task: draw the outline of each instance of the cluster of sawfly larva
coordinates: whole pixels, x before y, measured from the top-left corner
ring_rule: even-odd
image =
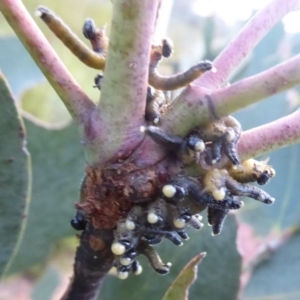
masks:
[[[169,77],[160,76],[157,68],[163,57],[171,56],[173,49],[172,42],[167,37],[151,48],[149,71],[149,85],[147,90],[145,118],[149,126],[142,126],[140,130],[174,155],[185,165],[201,163],[201,157],[205,157],[207,170],[203,176],[191,177],[181,174],[172,177],[170,181],[163,185],[152,202],[134,204],[126,218],[119,220],[113,232],[113,241],[111,245],[111,251],[115,255],[114,266],[120,280],[128,277],[129,273],[140,274],[143,269],[136,258],[141,254],[146,256],[154,270],[161,274],[167,274],[172,263],[163,263],[159,255],[153,246],[161,242],[164,237],[177,246],[182,245],[182,241],[189,238],[187,228],[192,227],[199,231],[203,226],[201,212],[207,209],[208,224],[212,227],[213,236],[220,234],[225,218],[230,211],[240,209],[244,203],[238,199],[239,196],[252,198],[267,204],[272,204],[275,199],[259,188],[247,183],[256,182],[260,185],[266,184],[275,174],[275,170],[264,161],[258,161],[252,158],[241,163],[237,150],[237,144],[241,134],[241,125],[235,118],[228,116],[205,126],[194,128],[188,136],[182,137],[170,134],[160,129],[159,124],[164,114],[172,105],[169,92],[187,85],[207,71],[216,71],[211,62],[203,61],[195,65],[186,71]],[[39,15],[59,38],[87,65],[103,70],[108,48],[108,39],[105,34],[105,28],[97,29],[92,19],[87,19],[82,29],[84,36],[90,40],[93,51],[86,46],[71,34],[64,32],[70,30],[48,9],[42,7],[37,10]],[[87,223],[87,216],[79,209],[75,217],[70,224],[77,230],[84,230]],[[225,154],[229,161],[226,167],[220,169],[215,166]],[[95,79],[95,86],[101,90],[103,75],[98,74]]]

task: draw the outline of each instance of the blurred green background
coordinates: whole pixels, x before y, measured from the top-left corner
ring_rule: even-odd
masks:
[[[31,155],[33,184],[26,229],[20,248],[5,279],[0,284],[0,300],[21,299],[32,299],[37,300],[58,299],[63,292],[70,277],[77,240],[75,236],[76,232],[68,224],[74,213],[74,202],[78,201],[80,182],[84,172],[84,156],[76,128],[61,102],[5,21],[0,14],[0,68],[7,79],[18,108],[24,117],[27,136],[27,146]],[[110,276],[100,294],[101,300],[120,299],[161,299],[168,287],[186,263],[199,252],[207,251],[208,255],[200,265],[198,279],[191,289],[190,299],[217,300],[233,300],[238,298],[247,300],[276,299],[295,300],[300,298],[300,236],[295,234],[278,247],[289,230],[300,227],[300,179],[297,168],[300,164],[299,144],[269,154],[271,165],[276,169],[276,177],[264,189],[277,199],[274,205],[268,206],[249,199],[245,200],[246,205],[237,216],[230,216],[226,221],[222,234],[212,238],[208,225],[199,233],[191,230],[191,239],[182,247],[177,249],[167,241],[157,247],[164,261],[174,262],[169,276],[162,277],[149,268],[147,260],[141,259],[144,270],[141,276],[122,281]],[[213,59],[230,41],[246,21],[226,22],[215,14],[204,17],[195,12],[196,1],[175,0],[167,33],[175,43],[175,54],[169,59],[164,61],[161,69],[163,73],[170,74],[186,68],[201,59]],[[259,44],[232,76],[231,82],[256,74],[300,52],[300,37],[299,33],[287,34],[281,22]],[[57,13],[83,41],[81,30],[84,20],[88,17],[93,18],[98,26],[106,24],[109,34],[112,5],[109,0],[77,0],[49,1],[23,0],[24,5],[33,16],[37,5],[44,5]],[[235,114],[245,130],[277,119],[294,111],[299,105],[299,87],[254,105]],[[39,19],[34,18],[64,63],[88,95],[97,102],[99,98],[99,91],[93,88],[93,79],[97,72],[85,66],[73,56]],[[247,257],[242,260],[236,245],[237,234],[244,256],[262,252],[257,258],[257,265],[245,289],[239,294],[241,274],[247,274],[251,265],[246,265]],[[0,215],[4,223],[11,217],[1,213],[9,199],[3,198],[0,202]],[[9,233],[1,230],[0,247],[7,242]],[[1,139],[0,153],[8,150],[5,139]],[[6,109],[0,109],[0,120],[6,113]],[[8,184],[0,187],[10,189],[15,188]]]

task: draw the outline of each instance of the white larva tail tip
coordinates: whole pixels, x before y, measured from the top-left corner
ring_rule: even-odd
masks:
[[[37,9],[38,10],[35,10],[34,14],[35,16],[40,18],[42,15],[43,14],[41,10]]]
[[[200,141],[196,143],[195,146],[195,151],[199,152],[203,152],[205,149],[205,143],[202,141]]]
[[[153,121],[154,124],[158,124],[159,122],[159,118],[155,118]]]
[[[173,221],[174,225],[176,228],[180,228],[180,229],[185,227],[186,225],[186,223],[184,219],[178,218],[179,219],[174,219]]]
[[[136,227],[134,222],[131,220],[126,220],[125,225],[126,229],[131,231],[135,229],[135,227]]]
[[[149,212],[147,216],[147,220],[150,224],[154,224],[158,222],[159,218],[160,217],[156,214],[152,212],[150,212],[150,214]]]
[[[213,66],[211,70],[212,73],[217,73],[217,68]]]
[[[212,165],[216,164],[218,162],[214,159],[211,161]]]
[[[140,275],[141,274],[143,270],[141,265],[140,264],[137,268],[137,270],[133,273],[136,275]]]
[[[173,265],[171,264],[173,263],[169,262],[165,265],[169,268]]]
[[[124,257],[120,259],[120,263],[124,266],[126,266],[131,265],[129,264],[133,261],[128,257]]]
[[[118,278],[123,280],[127,278],[129,274],[128,272],[119,272],[118,274]]]
[[[176,193],[176,189],[173,185],[167,184],[169,185],[165,185],[162,190],[163,193],[165,197],[170,198],[172,198]]]
[[[140,132],[143,133],[146,131],[146,127],[145,126],[141,126],[140,128]]]
[[[124,254],[126,250],[124,245],[118,242],[114,242],[111,246],[111,251],[116,255],[120,255]]]

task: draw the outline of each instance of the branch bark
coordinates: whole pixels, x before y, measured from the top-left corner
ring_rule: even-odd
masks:
[[[112,241],[112,232],[95,230],[91,224],[90,224],[88,228],[82,233],[79,246],[76,253],[74,268],[74,275],[66,292],[60,300],[72,300],[76,299],[85,300],[91,300],[96,299],[104,278],[112,267],[114,256],[110,249],[110,245]]]
[[[294,113],[270,123],[243,132],[241,139],[238,144],[238,151],[243,161],[244,160],[262,155],[272,151],[274,151],[290,145],[295,144],[300,142],[300,109],[297,109]]]
[[[131,150],[141,142],[142,136],[139,131],[140,125],[144,123],[144,118],[150,48],[151,42],[151,37],[154,31],[154,25],[158,7],[159,0],[149,0],[145,1],[133,0],[115,0],[112,21],[112,28],[110,36],[110,43],[105,72],[104,81],[99,108],[100,121],[105,124],[105,136],[101,136],[96,138],[93,143],[94,149],[93,148],[94,155],[99,155],[95,161],[104,162],[108,159],[111,159],[111,153],[117,153],[113,159],[117,159],[125,157],[129,155]]]

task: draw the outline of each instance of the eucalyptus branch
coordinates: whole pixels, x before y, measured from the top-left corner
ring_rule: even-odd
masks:
[[[101,161],[111,158],[111,153],[116,153],[117,157],[123,157],[129,154],[129,149],[141,142],[142,136],[139,132],[140,125],[144,123],[144,117],[148,70],[151,41],[159,0],[150,1],[128,0],[115,0],[114,5],[112,21],[112,28],[110,36],[110,45],[106,65],[103,88],[101,94],[101,101],[99,107],[100,120],[105,123],[107,130],[104,143],[99,140],[95,140],[95,151],[98,151],[99,157]]]
[[[46,39],[29,14],[21,1],[17,0],[2,0],[0,3],[0,10],[23,44],[43,73],[54,89],[62,100],[72,116],[78,123],[82,125],[87,123],[90,118],[91,110],[95,109],[95,105],[93,103],[84,92],[64,65],[54,51],[50,44]]]
[[[273,0],[256,14],[244,27],[237,36],[218,56],[213,62],[219,73],[215,74],[207,73],[195,81],[197,85],[212,89],[223,86],[227,81],[230,75],[243,60],[246,56],[269,31],[277,23],[289,12],[299,9],[300,3],[298,0]]]
[[[108,245],[111,243],[111,233],[104,231],[94,229],[91,224],[82,234],[80,240],[80,244],[77,249],[74,267],[74,274],[67,290],[61,299],[62,300],[74,300],[72,299],[89,300],[96,299],[105,276],[112,266],[114,257]]]
[[[243,161],[251,157],[256,157],[267,153],[273,151],[286,147],[290,145],[295,144],[300,142],[300,109],[297,109],[295,112],[285,117],[278,119],[275,121],[243,132],[240,140],[238,144],[238,151]]]
[[[167,132],[181,136],[185,136],[195,127],[207,124],[264,99],[270,96],[281,92],[300,84],[300,72],[298,66],[300,62],[300,54],[289,60],[254,76],[244,79],[228,87],[214,91],[209,90],[198,86],[190,86],[184,90],[174,102],[170,111],[165,114],[161,121],[161,128]],[[140,155],[144,158],[138,162],[142,165],[152,164],[160,160],[165,155],[153,141],[147,138],[141,149]],[[267,144],[259,146],[263,152],[259,152],[258,148],[249,156],[256,156],[282,147],[278,143],[282,144],[286,141],[285,137],[279,137],[277,142],[272,142],[272,138],[267,136],[261,142]],[[299,135],[296,131],[295,135],[290,136],[289,144],[298,142]],[[243,154],[244,150],[251,151],[247,148],[241,151],[241,157],[248,157],[248,154]],[[150,158],[144,148],[151,152]],[[280,129],[283,123],[279,123],[277,129]]]
[[[281,92],[300,84],[300,72],[299,68],[300,60],[300,54],[287,61],[265,71],[237,82],[230,86],[215,91],[211,91],[197,86],[189,86],[176,100],[171,111],[164,116],[162,126],[166,131],[181,135],[185,135],[194,127],[203,125],[235,112],[252,104],[260,101],[270,96]]]

